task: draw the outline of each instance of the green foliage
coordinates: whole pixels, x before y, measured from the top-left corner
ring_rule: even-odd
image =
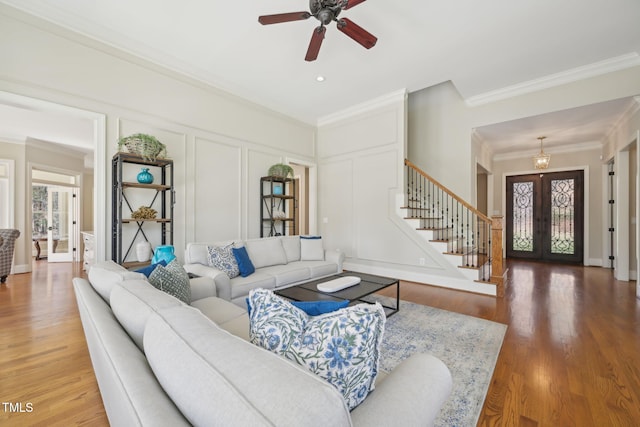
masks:
[[[118,151],[123,151],[123,147],[126,147],[127,152],[140,155],[146,160],[154,161],[158,158],[162,158],[166,157],[166,145],[162,143],[155,137],[147,134],[138,133],[122,138],[118,141]]]
[[[286,164],[279,163],[271,166],[268,171],[268,175],[277,177],[286,178],[293,177],[294,172],[292,167]]]

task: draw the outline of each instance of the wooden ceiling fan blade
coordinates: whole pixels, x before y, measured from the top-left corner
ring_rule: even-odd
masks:
[[[358,5],[358,4],[362,3],[367,0],[348,0],[347,5],[342,8],[345,10],[346,10]]]
[[[372,48],[377,43],[377,38],[367,31],[350,20],[346,18],[343,18],[338,20],[337,26],[339,30],[360,44],[364,47],[368,49]]]
[[[261,24],[266,25],[280,23],[309,19],[308,18],[312,15],[308,12],[305,11],[301,12],[297,12],[268,15],[259,16],[258,20]]]
[[[320,27],[315,28],[311,39],[305,59],[307,61],[313,61],[317,59],[321,45],[325,35],[326,27],[322,26],[318,26]]]

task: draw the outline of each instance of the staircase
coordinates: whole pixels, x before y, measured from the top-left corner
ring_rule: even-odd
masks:
[[[463,200],[409,161],[405,159],[405,179],[406,185],[403,208],[404,220],[433,247],[444,255],[448,262],[459,269],[466,278],[477,282],[496,285],[496,295],[500,297],[504,295],[504,287],[502,261],[502,217],[491,219]]]

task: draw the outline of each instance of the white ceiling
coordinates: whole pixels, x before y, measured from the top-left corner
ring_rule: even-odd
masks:
[[[544,150],[548,152],[571,151],[578,147],[588,148],[600,147],[609,133],[627,111],[635,106],[637,101],[632,98],[621,99],[526,118],[482,127],[475,129],[476,135],[491,146],[493,153],[498,156],[515,152],[529,152],[534,153],[540,151],[540,141],[536,138],[544,136]]]
[[[319,118],[401,89],[411,92],[451,80],[463,97],[468,101],[504,88],[618,58],[640,62],[640,0],[540,0],[532,1],[492,0],[388,1],[370,0],[343,12],[341,16],[347,17],[379,38],[377,45],[368,51],[330,25],[317,60],[309,63],[304,58],[312,31],[318,24],[315,19],[264,26],[257,22],[258,15],[309,10],[307,0],[247,0],[237,1],[207,0],[120,0],[98,1],[74,0],[0,0],[5,3],[238,95],[314,125]],[[534,121],[478,130],[483,138],[498,141],[497,152],[506,150],[518,126],[532,132],[516,134],[519,139],[535,138],[540,132]],[[619,116],[623,106],[612,102],[602,117]],[[577,128],[576,114],[566,113]],[[596,138],[594,131],[588,130],[586,138]],[[321,84],[315,80],[319,74],[326,78]]]

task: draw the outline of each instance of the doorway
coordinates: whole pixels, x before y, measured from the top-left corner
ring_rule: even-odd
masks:
[[[56,171],[56,172],[32,168],[31,209],[33,250],[36,261],[46,259],[50,262],[70,262],[78,260],[79,234],[80,224],[79,217],[80,213],[79,176]]]
[[[506,177],[506,251],[507,257],[573,263],[582,263],[584,252],[584,170],[535,174]]]
[[[304,235],[309,234],[309,214],[310,210],[309,199],[310,171],[309,166],[295,163],[290,163],[294,171],[294,178],[296,182],[296,191],[294,203],[296,203],[295,216],[295,226],[294,235]]]

